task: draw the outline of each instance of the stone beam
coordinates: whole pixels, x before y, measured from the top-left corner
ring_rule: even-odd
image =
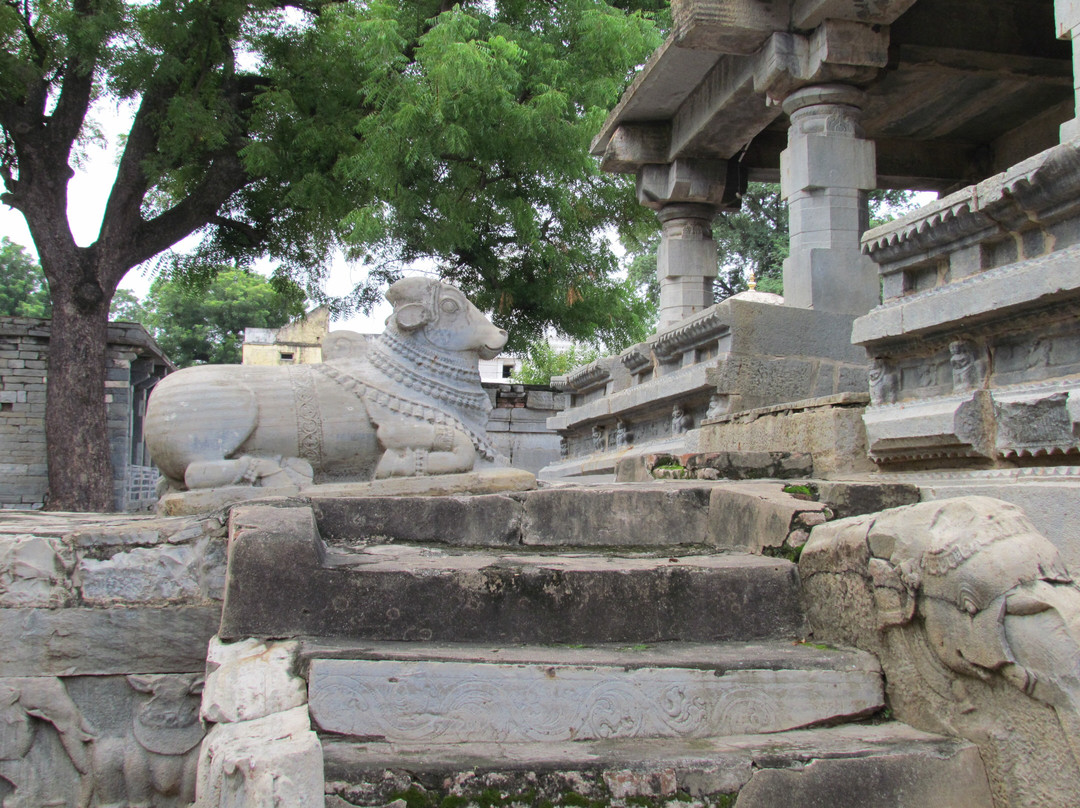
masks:
[[[614,130],[603,152],[601,163],[602,170],[613,173],[634,173],[644,165],[667,163],[670,159],[671,128],[669,122],[655,123],[623,124]]]
[[[894,50],[894,57],[905,70],[924,70],[943,76],[991,76],[995,78],[1015,78],[1029,83],[1048,84],[1056,86],[1072,86],[1072,70],[1070,64],[1060,59],[966,49],[907,44],[900,43]]]
[[[870,25],[888,25],[915,4],[915,0],[795,0],[791,12],[791,26],[796,29],[806,30],[815,28],[827,19],[848,20]]]
[[[703,49],[721,53],[740,54],[751,54],[757,51],[773,32],[787,30],[790,13],[790,0],[674,0],[671,4],[674,36],[680,46],[693,49]]]
[[[598,156],[602,155],[614,131],[625,122],[663,121],[672,117],[690,92],[696,87],[717,62],[721,55],[715,53],[678,47],[674,37],[670,37],[650,58],[608,116],[591,146],[591,153]]]
[[[809,36],[775,32],[758,53],[747,57],[732,56],[724,57],[686,99],[672,120],[671,156],[708,154],[730,159],[780,114],[778,107],[769,103],[781,100],[802,86],[840,81],[857,84],[871,81],[888,62],[888,30],[834,19],[824,23]]]

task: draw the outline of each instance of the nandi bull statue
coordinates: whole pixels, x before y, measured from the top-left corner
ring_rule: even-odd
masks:
[[[188,368],[164,378],[151,397],[145,419],[146,444],[169,486],[176,490],[216,488],[237,485],[275,485],[458,473],[502,462],[485,436],[491,404],[478,375],[478,358],[493,359],[507,342],[507,332],[495,327],[457,288],[435,280],[412,276],[394,283],[385,294],[394,308],[383,334],[373,342],[352,331],[333,332],[323,341],[323,364],[282,367],[211,365]]]

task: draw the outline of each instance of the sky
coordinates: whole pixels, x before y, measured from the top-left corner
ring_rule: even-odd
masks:
[[[112,104],[94,110],[95,121],[101,130],[106,142],[87,144],[69,186],[68,221],[78,246],[87,246],[93,243],[99,231],[108,195],[116,176],[117,145],[120,135],[128,131],[133,113],[128,107]],[[36,250],[22,214],[0,202],[0,234],[21,245],[36,258]],[[364,278],[364,270],[339,258],[334,264],[326,291],[333,295],[341,295]],[[386,318],[393,309],[384,300],[370,316],[362,316],[332,323],[331,330],[347,329],[368,333],[381,332]],[[153,277],[145,267],[137,267],[128,272],[119,287],[133,292],[141,299],[147,295]],[[268,275],[273,267],[267,262],[255,268]],[[195,237],[186,242],[189,249],[194,247],[199,238]]]

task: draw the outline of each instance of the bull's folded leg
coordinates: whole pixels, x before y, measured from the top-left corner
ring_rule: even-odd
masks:
[[[380,424],[377,435],[385,450],[375,471],[375,478],[435,475],[467,472],[473,469],[476,459],[476,452],[469,437],[461,431],[447,425],[398,420]]]
[[[301,458],[276,456],[271,458],[245,455],[233,459],[192,462],[185,472],[185,484],[188,489],[203,489],[242,485],[257,485],[265,487],[275,487],[287,485],[304,485],[312,482],[313,472],[311,464]]]

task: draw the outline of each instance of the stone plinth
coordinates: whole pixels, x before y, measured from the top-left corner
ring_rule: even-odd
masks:
[[[866,233],[863,250],[879,264],[884,303],[854,323],[852,339],[872,356],[871,405],[865,416],[870,455],[882,464],[918,462],[934,468],[973,462],[986,466],[1062,462],[1051,457],[1080,454],[1076,430],[1080,420],[1080,193],[1080,144],[1076,141],[1049,149],[1003,173],[937,201],[897,221]]]

